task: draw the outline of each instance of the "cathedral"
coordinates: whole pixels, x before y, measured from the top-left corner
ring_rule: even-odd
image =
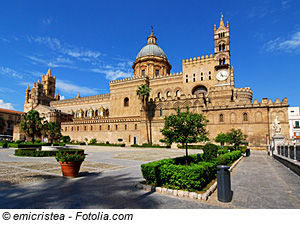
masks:
[[[182,60],[182,72],[171,73],[171,65],[165,52],[158,45],[156,36],[151,32],[146,44],[138,53],[133,66],[133,76],[125,79],[110,81],[110,93],[85,97],[79,95],[72,99],[60,100],[59,94],[55,94],[55,85],[56,77],[53,78],[50,67],[46,75],[42,75],[42,82],[35,83],[31,91],[28,87],[25,93],[24,112],[35,109],[45,116],[49,115],[50,120],[60,123],[63,135],[69,135],[72,140],[83,141],[95,138],[100,142],[118,143],[120,139],[127,145],[148,143],[161,144],[159,140],[163,138],[160,130],[164,125],[164,117],[175,113],[174,108],[181,108],[185,110],[187,105],[191,112],[204,114],[209,121],[207,128],[211,142],[221,132],[225,133],[233,128],[240,129],[248,136],[247,140],[251,149],[265,149],[273,135],[271,127],[273,122],[277,117],[281,124],[281,132],[284,137],[289,138],[288,111],[288,101],[285,97],[281,102],[278,98],[274,102],[270,99],[264,98],[260,101],[253,99],[253,91],[248,87],[241,88],[235,87],[235,74],[230,59],[230,40],[229,23],[224,23],[222,15],[218,28],[214,25],[214,54],[200,56]],[[138,87],[145,83],[151,88],[147,110],[143,108],[137,92]]]

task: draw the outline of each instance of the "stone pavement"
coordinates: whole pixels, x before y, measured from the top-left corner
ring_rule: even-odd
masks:
[[[188,209],[193,208],[215,209],[222,208],[299,208],[300,190],[300,179],[297,175],[269,156],[264,152],[251,152],[251,156],[243,159],[231,173],[233,196],[231,203],[218,203],[216,191],[208,201],[203,201],[165,195],[137,189],[133,185],[138,181],[143,180],[139,165],[147,162],[164,158],[180,156],[185,155],[184,150],[170,149],[144,149],[130,148],[85,146],[87,157],[81,168],[80,177],[75,179],[66,179],[62,178],[59,164],[52,158],[14,157],[14,149],[0,149],[0,208],[69,208],[73,209],[80,208],[87,209],[91,208],[98,209],[123,209],[128,208],[136,209],[145,208],[149,209],[174,208]],[[189,150],[190,154],[200,153],[199,150]]]

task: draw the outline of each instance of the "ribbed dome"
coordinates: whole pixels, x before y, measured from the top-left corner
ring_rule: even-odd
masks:
[[[147,37],[148,41],[147,45],[142,48],[138,54],[137,57],[138,58],[146,56],[155,56],[162,57],[166,59],[167,59],[167,57],[163,50],[158,46],[156,42],[157,38],[153,35],[153,30],[151,30],[151,34],[148,38]]]
[[[140,50],[140,51],[137,56],[137,58],[147,56],[155,56],[162,57],[167,59],[167,57],[163,50],[158,46],[155,44],[149,44],[145,46]]]

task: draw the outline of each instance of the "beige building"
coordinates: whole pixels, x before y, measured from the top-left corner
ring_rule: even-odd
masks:
[[[4,138],[4,139],[9,138],[11,139],[13,135],[14,129],[14,125],[16,125],[19,121],[21,119],[21,115],[23,112],[12,110],[0,108],[0,118],[2,118],[4,123],[4,127],[0,128],[0,140]]]
[[[214,26],[214,54],[200,56],[182,60],[182,73],[170,73],[171,67],[166,54],[157,44],[157,40],[152,31],[147,40],[147,45],[140,50],[133,65],[133,77],[118,80],[110,81],[110,93],[86,97],[77,96],[73,99],[59,100],[58,94],[54,98],[55,88],[55,77],[52,78],[51,70],[44,76],[42,84],[38,82],[31,91],[27,88],[25,97],[24,112],[40,104],[47,105],[51,107],[73,115],[73,120],[68,122],[62,122],[63,135],[69,135],[72,140],[85,141],[96,137],[98,142],[104,142],[117,143],[119,138],[128,145],[146,143],[148,140],[157,145],[162,137],[160,130],[164,124],[164,117],[175,113],[174,108],[180,107],[184,109],[189,105],[191,112],[203,113],[209,121],[207,128],[209,132],[209,137],[212,141],[220,132],[226,132],[233,128],[242,130],[248,137],[249,147],[264,149],[272,136],[271,125],[277,115],[282,127],[282,133],[285,137],[289,138],[288,109],[288,99],[279,100],[263,99],[259,101],[252,99],[253,93],[249,87],[239,88],[234,85],[235,74],[231,64],[229,22],[225,25],[221,16],[219,27]],[[141,102],[137,95],[136,90],[142,84],[148,84],[151,89],[148,113],[141,108]]]

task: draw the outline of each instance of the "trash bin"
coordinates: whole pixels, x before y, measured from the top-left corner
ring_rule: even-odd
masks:
[[[217,187],[218,201],[223,202],[230,202],[232,198],[231,184],[229,166],[228,166],[220,165],[222,166],[217,166]]]
[[[249,157],[250,155],[250,149],[246,149],[246,157]]]

